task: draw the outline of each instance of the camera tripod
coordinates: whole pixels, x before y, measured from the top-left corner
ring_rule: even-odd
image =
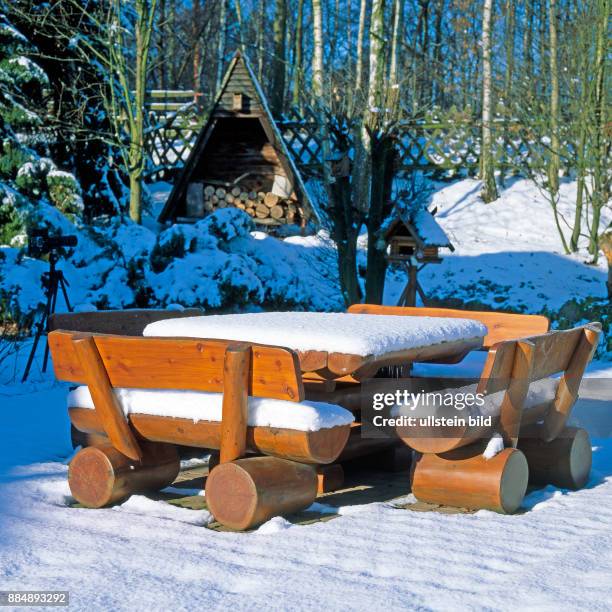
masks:
[[[43,334],[48,332],[49,318],[55,311],[57,302],[58,290],[61,290],[68,310],[72,313],[72,308],[68,297],[67,288],[69,284],[62,271],[56,267],[59,257],[56,251],[51,251],[49,255],[49,271],[43,274],[43,283],[45,287],[46,299],[46,307],[40,320],[36,325],[37,329],[33,344],[22,379],[22,383],[27,380],[39,342]],[[49,354],[49,347],[47,342],[45,348],[42,371],[46,372]]]

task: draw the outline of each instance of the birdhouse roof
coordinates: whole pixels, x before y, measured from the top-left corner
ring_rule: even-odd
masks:
[[[406,210],[399,212],[393,217],[384,233],[385,239],[389,240],[403,224],[420,248],[429,247],[448,248],[454,252],[454,247],[445,232],[435,219],[434,215],[424,207],[419,207],[418,209],[410,211]]]

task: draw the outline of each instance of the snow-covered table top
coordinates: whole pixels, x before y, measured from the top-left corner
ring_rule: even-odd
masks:
[[[267,312],[259,313],[202,316],[170,319],[155,322],[148,325],[143,332],[145,336],[186,337],[235,340],[288,347],[298,351],[321,351],[366,356],[379,356],[393,352],[437,345],[448,342],[483,339],[488,330],[480,322],[468,319],[456,319],[433,317],[306,312]]]

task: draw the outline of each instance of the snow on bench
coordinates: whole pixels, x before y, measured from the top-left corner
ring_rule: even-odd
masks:
[[[222,393],[197,392],[180,390],[154,390],[115,388],[114,391],[126,415],[135,413],[159,416],[190,419],[194,422],[203,421],[222,422]],[[275,399],[255,397],[249,397],[248,410],[248,426],[268,427],[306,431],[317,431],[350,424],[354,421],[352,413],[338,405],[321,402],[305,401],[298,403]],[[93,409],[94,405],[88,386],[80,386],[68,394],[68,408],[82,408]]]
[[[392,352],[430,346],[449,342],[484,338],[488,329],[478,321],[467,319],[451,319],[440,317],[407,317],[391,315],[372,316],[365,314],[302,312],[266,312],[241,314],[202,316],[163,320],[148,324],[142,335],[148,336],[185,337],[236,340],[264,344],[285,346],[298,351],[323,351],[366,356],[371,355],[377,356]]]

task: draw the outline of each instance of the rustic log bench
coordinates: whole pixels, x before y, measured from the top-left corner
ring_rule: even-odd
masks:
[[[405,443],[420,453],[412,468],[412,491],[419,500],[435,503],[513,512],[519,507],[528,484],[549,484],[572,489],[582,488],[588,480],[591,464],[591,444],[586,430],[566,427],[566,423],[576,399],[583,375],[597,345],[600,329],[599,324],[589,324],[582,327],[497,343],[490,349],[479,382],[460,390],[485,394],[486,413],[492,417],[492,427],[467,424],[457,428],[450,434],[434,427],[425,432],[410,428],[399,428],[398,433]],[[488,438],[495,431],[502,435],[504,446],[502,451],[489,459],[482,455]],[[550,378],[561,372],[561,378]],[[441,407],[438,416],[447,410]]]
[[[305,401],[297,354],[285,348],[217,340],[130,337],[57,330],[48,335],[56,377],[61,380],[87,384],[88,391],[81,389],[74,393],[69,412],[72,423],[81,431],[106,435],[109,442],[79,450],[69,466],[69,483],[73,496],[85,506],[100,507],[123,501],[133,492],[163,488],[173,481],[180,469],[176,444],[220,450],[220,464],[212,470],[206,484],[206,502],[218,521],[234,529],[248,529],[274,516],[302,510],[313,502],[317,492],[316,465],[334,462],[346,444],[353,414],[338,406]],[[180,406],[186,398],[166,397],[169,405],[165,414],[126,411],[121,398],[135,402],[135,389],[176,390],[199,393],[204,403],[217,399],[221,406],[221,420],[197,420],[198,404],[191,414],[173,418],[173,403]],[[293,429],[285,425],[293,410],[296,418],[323,424]],[[266,405],[255,406],[267,421],[251,423],[250,403],[259,401]],[[283,426],[275,427],[275,414],[282,421]],[[246,457],[251,451],[265,456]]]

